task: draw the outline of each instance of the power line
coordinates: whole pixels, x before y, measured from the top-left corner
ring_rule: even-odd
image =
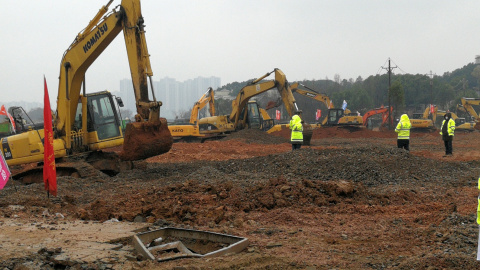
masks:
[[[407,72],[406,72],[397,65],[399,64],[396,64],[392,59],[392,61],[400,71],[401,71],[405,74],[407,74]]]
[[[391,122],[392,122],[391,107],[391,99],[390,95],[391,81],[391,75],[392,71],[394,68],[398,68],[397,66],[393,67],[391,65],[391,60],[392,59],[388,58],[388,68],[382,67],[382,68],[387,70],[388,74],[389,81],[388,92],[388,104],[389,108],[388,113],[388,126],[390,130],[392,129]]]

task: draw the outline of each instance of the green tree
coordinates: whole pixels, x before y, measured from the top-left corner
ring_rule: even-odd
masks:
[[[480,84],[479,81],[480,83],[480,66],[476,66],[473,70],[471,74],[472,76],[476,78],[477,82],[477,85]]]
[[[405,101],[404,90],[402,85],[400,81],[397,80],[393,82],[393,83],[389,89],[390,99],[392,105],[394,109],[394,115],[395,119],[396,119],[399,112],[403,112],[405,108]]]

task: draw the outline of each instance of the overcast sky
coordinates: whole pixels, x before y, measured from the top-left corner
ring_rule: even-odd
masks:
[[[145,19],[147,43],[155,82],[167,76],[182,81],[200,76],[204,77],[215,76],[220,77],[222,85],[235,81],[243,81],[259,77],[275,68],[280,68],[291,82],[299,80],[333,78],[336,73],[343,79],[362,77],[384,73],[389,57],[399,68],[393,71],[397,73],[425,74],[431,71],[438,75],[454,70],[474,61],[475,56],[480,53],[480,41],[479,24],[480,0],[361,0],[163,0],[143,0],[142,13]],[[52,0],[48,1],[16,0],[0,0],[0,22],[2,26],[0,42],[0,102],[21,101],[43,102],[43,75],[47,80],[51,101],[56,102],[61,57],[76,36],[88,23],[107,0]],[[94,92],[103,90],[118,91],[120,79],[131,78],[122,34],[120,34],[90,68],[87,72],[87,92]],[[115,0],[110,8],[120,4],[120,0]]]

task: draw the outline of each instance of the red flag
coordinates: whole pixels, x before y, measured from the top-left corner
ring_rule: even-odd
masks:
[[[57,195],[57,189],[56,172],[55,159],[53,145],[53,139],[52,118],[49,98],[46,80],[44,77],[44,135],[44,160],[43,177],[45,185],[45,190],[55,196]]]
[[[321,115],[321,110],[319,109],[317,109],[316,114],[316,120],[318,121],[320,119]]]
[[[12,116],[7,112],[4,105],[2,105],[0,109],[0,115],[6,115],[10,120],[11,124],[13,128],[13,132],[17,131],[16,130],[15,125],[15,123]]]
[[[2,105],[0,111],[0,115],[5,115],[6,117],[7,113],[4,105]]]

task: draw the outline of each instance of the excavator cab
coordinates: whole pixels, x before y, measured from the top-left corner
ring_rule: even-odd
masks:
[[[102,92],[91,94],[87,94],[87,132],[97,132],[96,135],[99,141],[115,138],[123,137],[121,130],[121,124],[119,120],[118,112],[115,108],[114,102],[111,93],[104,91],[106,92]],[[75,124],[81,124],[82,107],[80,102],[75,117]]]
[[[80,96],[75,115],[72,134],[72,150],[74,151],[95,150],[113,146],[120,145],[123,143],[123,135],[119,116],[115,106],[114,99],[110,92],[105,91],[82,95]],[[86,121],[86,126],[84,126],[84,121]],[[86,117],[83,116],[86,111]],[[86,128],[86,134],[84,131]]]
[[[95,95],[93,96],[87,96],[88,119],[93,122],[94,130],[97,131],[97,136],[99,140],[103,140],[111,138],[118,137],[122,136],[121,131],[120,124],[118,120],[117,110],[116,112],[114,105],[111,95]]]
[[[336,125],[338,124],[340,119],[344,116],[344,110],[340,108],[336,109],[329,109],[327,119],[327,125]]]
[[[247,116],[247,124],[249,128],[254,129],[260,129],[261,125],[262,125],[262,121],[258,105],[254,100],[253,102],[249,102],[247,108],[248,111]]]
[[[411,119],[424,119],[423,117],[423,113],[413,113]]]
[[[455,119],[455,125],[458,126],[462,125],[466,123],[466,119],[464,118],[459,118]]]

